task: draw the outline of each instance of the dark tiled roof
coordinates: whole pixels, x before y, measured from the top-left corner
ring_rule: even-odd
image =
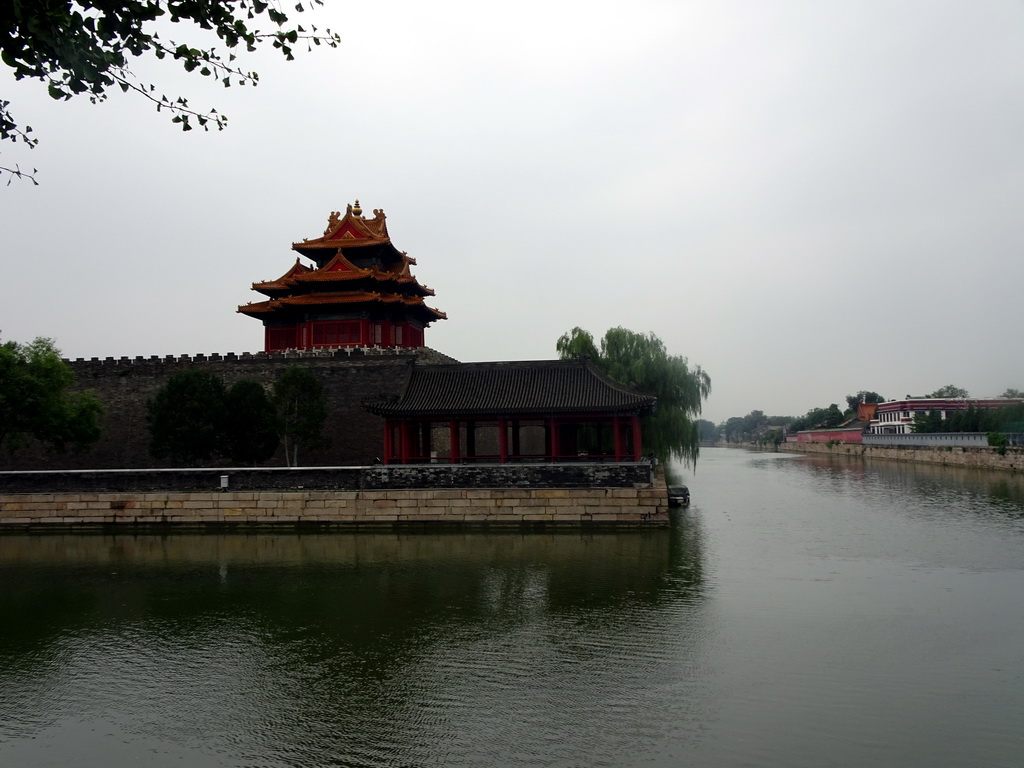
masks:
[[[637,393],[604,376],[588,361],[519,361],[420,366],[413,366],[403,393],[395,399],[363,404],[366,409],[381,416],[493,416],[560,413],[631,412],[649,409],[656,402],[654,397]]]

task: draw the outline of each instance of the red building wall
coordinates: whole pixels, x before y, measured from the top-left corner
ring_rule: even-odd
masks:
[[[807,430],[796,433],[796,442],[826,442],[833,441],[845,443],[862,443],[862,438],[863,432],[859,429],[852,430],[846,429],[821,429],[817,430]]]

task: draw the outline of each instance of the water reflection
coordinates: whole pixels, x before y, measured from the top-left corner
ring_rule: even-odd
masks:
[[[1020,473],[910,462],[874,461],[812,454],[800,458],[800,462],[820,470],[822,478],[827,478],[834,488],[861,488],[864,480],[870,478],[873,483],[886,488],[912,492],[928,498],[940,496],[944,499],[960,496],[995,505],[1009,515],[1024,516],[1024,477]]]
[[[471,535],[51,536],[0,536],[0,579],[19,588],[0,591],[0,711],[22,713],[0,723],[0,757],[23,758],[45,741],[57,760],[75,753],[76,764],[105,764],[73,739],[82,723],[118,742],[128,755],[149,752],[206,764],[339,765],[401,765],[438,763],[458,739],[460,758],[446,764],[501,764],[532,731],[556,739],[563,728],[600,741],[576,702],[586,700],[586,709],[633,701],[661,677],[681,638],[664,632],[665,624],[687,624],[679,610],[700,600],[702,567],[698,538],[659,531],[646,534]],[[511,732],[508,724],[526,712],[529,716]]]
[[[501,535],[0,536],[0,765],[389,766],[623,766],[734,765],[809,768],[1015,766],[1024,764],[1021,637],[1024,633],[1024,528],[1018,478],[1010,474],[710,449],[689,484],[695,499],[671,531],[613,534]]]

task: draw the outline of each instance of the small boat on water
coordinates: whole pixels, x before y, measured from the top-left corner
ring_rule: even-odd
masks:
[[[668,486],[668,499],[669,507],[688,507],[690,503],[690,494],[687,486],[684,485]]]

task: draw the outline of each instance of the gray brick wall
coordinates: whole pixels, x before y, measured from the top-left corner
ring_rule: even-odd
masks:
[[[383,421],[360,408],[361,401],[398,394],[412,362],[455,362],[452,358],[428,348],[418,350],[396,349],[343,349],[330,351],[182,356],[176,357],[80,359],[69,362],[82,389],[92,390],[106,405],[101,441],[87,452],[59,454],[32,444],[12,456],[0,452],[0,469],[52,469],[131,468],[167,466],[149,456],[149,437],[146,422],[146,404],[173,373],[196,366],[221,376],[228,386],[242,378],[251,378],[269,386],[288,365],[298,364],[308,367],[323,380],[330,413],[326,432],[332,443],[321,451],[308,451],[299,457],[302,464],[338,466],[368,464],[383,453]],[[283,453],[266,464],[283,466]]]

